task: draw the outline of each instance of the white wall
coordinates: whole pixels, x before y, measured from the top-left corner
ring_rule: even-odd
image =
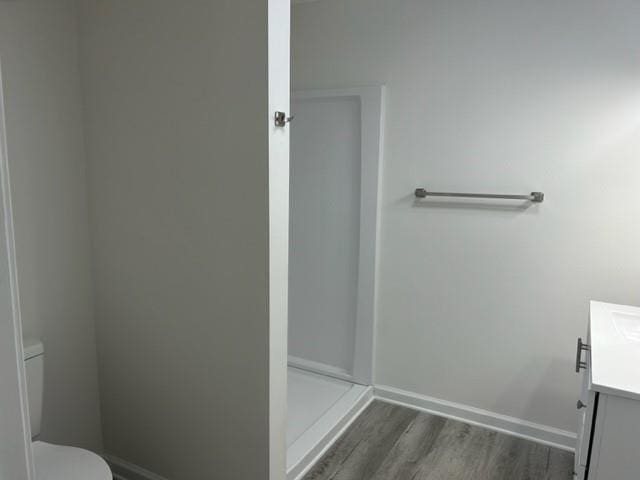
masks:
[[[293,88],[336,88],[379,83],[388,85],[377,329],[376,382],[568,430],[575,430],[578,378],[573,372],[576,336],[585,334],[589,299],[640,304],[640,241],[638,187],[640,139],[640,3],[632,0],[540,2],[503,0],[442,2],[417,0],[324,0],[295,6],[293,16]],[[422,186],[444,190],[528,193],[540,189],[548,196],[544,204],[527,209],[489,208],[447,205],[418,206],[413,204],[412,189]]]
[[[17,0],[0,2],[0,55],[3,67],[8,157],[11,173],[18,272],[24,335],[42,337],[46,350],[45,393],[42,438],[49,441],[101,450],[101,440],[90,264],[90,249],[80,83],[78,64],[76,9],[74,0]]]
[[[284,399],[284,376],[286,345],[280,341],[281,373],[275,372],[283,393],[274,392],[271,406],[281,417],[269,419],[269,307],[286,312],[286,283],[269,302],[269,123],[267,77],[267,1],[109,1],[87,0],[82,3],[82,62],[84,77],[92,210],[101,395],[105,451],[171,479],[231,478],[241,480],[269,478],[269,428],[283,445],[271,468],[284,467]],[[286,238],[286,212],[276,236]],[[281,270],[286,275],[286,250]],[[282,205],[280,193],[271,199]],[[277,327],[284,339],[285,326]],[[283,176],[284,194],[288,177]]]

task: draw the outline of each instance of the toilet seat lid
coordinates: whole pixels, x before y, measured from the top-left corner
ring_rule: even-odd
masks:
[[[106,462],[99,456],[89,451],[73,447],[55,445],[37,441],[32,443],[32,445],[36,474],[36,480],[112,480],[112,475]]]

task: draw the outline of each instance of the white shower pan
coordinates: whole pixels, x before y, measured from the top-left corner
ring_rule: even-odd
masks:
[[[370,402],[373,398],[373,390],[371,386],[365,386],[294,368],[289,366],[288,380],[287,449],[287,480],[296,480],[302,477],[307,471]]]

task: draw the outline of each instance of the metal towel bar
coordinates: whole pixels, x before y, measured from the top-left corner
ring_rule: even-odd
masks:
[[[434,197],[447,197],[470,198],[493,199],[524,200],[536,203],[542,203],[544,200],[544,192],[533,192],[528,195],[495,194],[465,193],[441,192],[436,192],[428,191],[424,188],[418,188],[414,191],[417,198]]]

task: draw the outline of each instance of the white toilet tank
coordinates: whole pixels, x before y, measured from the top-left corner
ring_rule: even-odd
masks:
[[[40,433],[42,414],[44,376],[44,350],[42,342],[36,339],[25,339],[24,344],[24,355],[28,403],[32,438],[37,437]]]

